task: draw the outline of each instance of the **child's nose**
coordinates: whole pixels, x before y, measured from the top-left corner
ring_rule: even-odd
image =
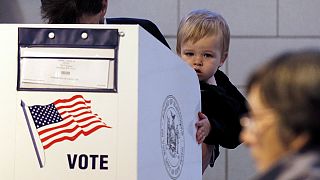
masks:
[[[193,65],[200,66],[204,65],[203,64],[202,61],[202,57],[200,56],[195,56],[194,58]]]

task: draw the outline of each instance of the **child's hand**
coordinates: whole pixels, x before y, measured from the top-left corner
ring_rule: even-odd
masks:
[[[201,144],[209,133],[211,129],[211,126],[209,121],[207,117],[202,113],[200,112],[198,113],[199,121],[195,123],[197,130],[196,135],[196,139],[199,145],[200,144]]]

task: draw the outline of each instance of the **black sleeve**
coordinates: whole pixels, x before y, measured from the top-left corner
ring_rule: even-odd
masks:
[[[170,47],[163,35],[160,31],[158,27],[152,22],[151,21],[146,19],[130,18],[106,18],[106,19],[107,24],[137,24],[141,26],[142,27],[156,38],[166,46],[170,49]]]
[[[246,100],[236,88],[232,85],[227,78],[228,82],[224,82],[226,79],[220,80],[222,79],[216,80],[218,86],[209,85],[205,83],[200,82],[201,94],[202,108],[202,112],[207,116],[211,124],[212,129],[207,137],[204,142],[208,144],[218,144],[223,147],[232,149],[236,147],[241,143],[239,139],[239,135],[241,130],[240,119],[243,113],[247,112],[246,104]],[[223,86],[219,86],[223,81]],[[228,87],[230,89],[224,89]],[[235,89],[231,88],[234,87]]]
[[[214,76],[218,87],[220,87],[225,90],[227,95],[234,99],[239,103],[240,107],[239,112],[239,116],[241,116],[247,113],[248,113],[247,102],[247,101],[244,96],[240,93],[236,87],[231,83],[229,79],[222,71],[218,70],[217,71]]]

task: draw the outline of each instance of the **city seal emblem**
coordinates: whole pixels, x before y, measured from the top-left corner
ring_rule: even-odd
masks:
[[[184,162],[185,144],[184,134],[183,121],[181,113],[178,102],[173,95],[168,95],[165,100],[162,107],[160,128],[161,145],[164,164],[167,171],[171,179],[176,180],[180,176]]]

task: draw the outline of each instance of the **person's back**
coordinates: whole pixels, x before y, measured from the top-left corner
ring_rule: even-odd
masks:
[[[147,31],[162,43],[167,47],[170,49],[170,47],[168,43],[159,29],[154,23],[147,19],[133,18],[122,17],[120,18],[106,18],[106,24],[137,24],[139,25]]]
[[[202,111],[209,118],[211,129],[209,134],[206,138],[202,147],[203,151],[203,172],[211,159],[212,166],[214,161],[219,156],[219,145],[226,148],[235,148],[240,144],[239,135],[241,130],[240,121],[240,117],[247,112],[246,104],[246,100],[233,84],[229,80],[227,76],[219,69],[224,63],[228,56],[230,37],[230,33],[228,25],[222,16],[213,12],[205,10],[197,10],[191,12],[181,20],[177,34],[177,47],[176,45],[177,54],[195,70],[199,78],[201,91]],[[214,149],[214,156],[212,154]]]
[[[41,0],[41,11],[42,19],[46,22],[50,24],[102,24],[106,22],[108,24],[138,24],[152,35],[162,43],[170,49],[170,47],[163,35],[155,24],[149,20],[145,19],[133,18],[104,18],[107,11],[108,5],[108,0]]]

